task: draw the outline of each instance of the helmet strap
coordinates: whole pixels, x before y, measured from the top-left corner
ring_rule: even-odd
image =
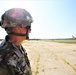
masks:
[[[23,36],[21,37],[26,36],[26,39],[29,39],[28,33],[28,29],[26,30],[26,34],[17,33],[13,32],[10,30],[8,29],[10,28],[5,28],[5,29],[9,35],[10,34],[17,36]]]
[[[26,36],[26,34],[22,34],[13,32],[7,34],[12,34],[18,36]]]

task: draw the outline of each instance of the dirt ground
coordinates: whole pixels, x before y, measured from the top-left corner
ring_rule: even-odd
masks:
[[[25,47],[28,54],[29,59],[31,64],[31,67],[33,75],[76,75],[76,44],[68,44],[53,42],[39,41],[26,41],[25,43],[23,42],[24,49]]]

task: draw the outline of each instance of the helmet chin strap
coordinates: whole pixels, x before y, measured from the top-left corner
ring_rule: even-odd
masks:
[[[12,34],[16,36],[23,36],[21,37],[26,36],[26,39],[29,39],[28,33],[28,29],[26,33],[26,34],[17,33],[13,32],[12,32],[8,34]]]
[[[7,34],[11,34],[17,36],[26,36],[26,34],[22,34],[13,32]]]
[[[26,34],[17,33],[10,31],[7,29],[5,29],[9,35],[10,34],[17,36],[23,36],[21,37],[26,36],[27,41],[29,38],[28,34],[28,30],[27,28]]]
[[[26,34],[18,33],[12,32],[12,30],[11,32],[12,28],[8,28],[6,27],[5,29],[9,35],[10,34],[17,36],[23,36],[21,37],[26,36],[26,39],[29,39],[28,32],[28,31],[30,28],[30,26],[27,26],[26,29]]]

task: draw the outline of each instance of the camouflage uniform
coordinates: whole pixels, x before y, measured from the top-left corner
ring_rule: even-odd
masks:
[[[8,36],[6,36],[5,40],[1,43],[0,48],[0,75],[32,75],[30,64],[29,60],[28,59],[27,54],[21,45],[19,46],[17,46],[11,42]],[[13,8],[8,10],[2,15],[1,19],[0,24],[1,27],[5,29],[8,35],[11,34],[18,36],[26,36],[26,39],[29,39],[28,32],[28,31],[31,27],[31,23],[33,22],[32,17],[29,12],[24,9],[20,8]],[[23,34],[12,32],[11,28],[14,27],[18,26],[17,27],[19,26],[20,27],[24,26],[22,27],[26,27],[26,34]]]
[[[5,40],[1,43],[0,48],[0,75],[32,75],[30,64],[28,59],[27,54],[21,45],[18,47],[10,41],[8,36],[6,36]]]

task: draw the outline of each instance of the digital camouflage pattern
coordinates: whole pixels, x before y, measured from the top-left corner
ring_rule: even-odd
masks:
[[[10,41],[8,36],[6,36],[5,40],[1,43],[0,48],[0,75],[32,75],[30,64],[29,60],[28,59],[27,54],[23,48],[22,46],[17,47],[16,45],[15,45]]]

